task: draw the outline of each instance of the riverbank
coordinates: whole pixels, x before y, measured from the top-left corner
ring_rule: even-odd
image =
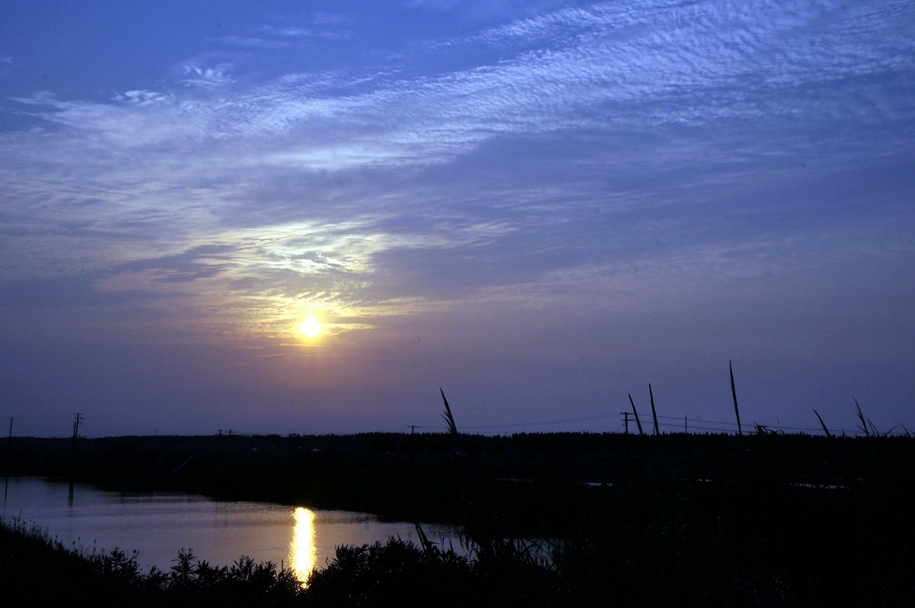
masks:
[[[510,569],[500,568],[492,557],[472,559],[428,545],[421,547],[396,539],[361,547],[340,547],[334,560],[325,568],[314,572],[307,587],[298,581],[289,570],[241,557],[228,567],[209,564],[182,550],[169,571],[154,569],[143,573],[134,557],[117,550],[107,553],[88,553],[62,544],[37,529],[15,521],[0,521],[0,598],[9,605],[56,606],[68,604],[76,597],[90,599],[93,606],[170,607],[270,607],[423,606],[465,607],[471,602],[512,606],[538,606],[567,605],[559,589],[553,583],[549,568],[520,554],[498,558],[499,563],[512,565]]]
[[[247,458],[236,446],[231,455],[174,452],[174,463],[195,460],[159,482],[220,497],[290,501],[306,498],[313,504],[399,514],[438,513],[436,520],[461,524],[472,560],[446,555],[433,546],[417,547],[394,544],[344,549],[314,584],[347,605],[381,605],[374,586],[442,590],[454,580],[482,595],[509,590],[503,601],[510,605],[531,605],[530,596],[545,605],[914,605],[915,597],[915,530],[910,524],[915,473],[915,441],[907,437],[825,438],[794,436],[591,437],[568,435],[500,439],[464,437],[450,453],[409,449],[410,436],[346,439],[366,447],[346,453],[325,448],[292,456],[264,455],[255,441]],[[109,473],[122,464],[99,448],[70,459],[96,474]],[[341,594],[360,587],[365,585],[358,600]],[[534,546],[524,538],[552,539]],[[167,470],[168,459],[161,457],[157,466]],[[523,445],[539,445],[538,450],[522,451]],[[149,458],[138,450],[132,458]]]
[[[12,438],[0,472],[89,482],[103,488],[126,490],[178,490],[225,500],[248,500],[375,513],[383,519],[461,524],[470,503],[493,502],[508,514],[517,535],[554,536],[573,531],[563,524],[578,504],[589,504],[602,487],[636,483],[661,476],[689,484],[701,481],[729,483],[751,476],[769,479],[780,485],[813,488],[843,488],[907,474],[915,457],[915,441],[907,436],[854,438],[760,433],[749,436],[671,434],[658,436],[568,433],[515,435],[503,437],[371,433],[347,436],[231,436],[81,438],[75,446],[70,439]]]

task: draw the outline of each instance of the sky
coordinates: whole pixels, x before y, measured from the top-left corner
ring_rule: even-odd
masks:
[[[13,435],[67,436],[79,411],[84,435],[251,433],[340,433],[444,429],[439,388],[445,390],[459,430],[491,434],[556,431],[620,432],[629,394],[648,421],[650,382],[663,431],[735,430],[728,367],[732,361],[743,426],[819,433],[815,409],[832,430],[856,431],[855,399],[878,430],[915,428],[915,4],[907,0],[847,1],[791,0],[578,2],[558,0],[392,0],[388,2],[197,0],[63,2],[34,0],[0,3],[0,421],[13,418]],[[312,339],[297,330],[311,316],[321,325]]]

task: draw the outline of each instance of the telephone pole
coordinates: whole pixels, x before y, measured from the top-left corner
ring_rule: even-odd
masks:
[[[73,427],[72,444],[72,451],[75,455],[76,450],[78,435],[78,431],[80,423],[85,417],[80,413],[74,413],[75,418]]]
[[[629,420],[630,412],[626,411],[622,412],[619,413],[625,418],[623,419],[625,432],[627,435],[629,432]]]

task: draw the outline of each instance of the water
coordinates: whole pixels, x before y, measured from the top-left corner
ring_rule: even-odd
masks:
[[[139,564],[146,569],[154,565],[167,572],[181,549],[189,549],[200,559],[219,566],[230,565],[243,555],[292,568],[299,580],[305,581],[314,567],[322,567],[333,557],[337,545],[360,545],[395,537],[418,543],[413,523],[381,522],[369,514],[285,506],[267,503],[214,501],[205,497],[171,493],[133,493],[102,491],[90,486],[28,477],[5,478],[0,516],[6,521],[18,517],[28,524],[37,524],[53,538],[88,551],[109,551],[117,547],[129,555],[136,550]],[[444,541],[446,548],[455,536],[454,529],[445,526],[423,525],[429,540]]]

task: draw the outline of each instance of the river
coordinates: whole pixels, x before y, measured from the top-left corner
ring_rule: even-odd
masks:
[[[181,549],[191,550],[195,556],[215,566],[232,565],[240,556],[249,556],[259,562],[268,561],[291,568],[303,583],[314,567],[323,567],[334,555],[336,546],[368,544],[394,537],[417,542],[414,524],[404,522],[381,522],[373,515],[354,512],[323,510],[266,503],[217,501],[201,496],[172,493],[141,493],[104,491],[88,485],[72,484],[31,477],[9,477],[4,479],[1,516],[4,521],[18,518],[30,525],[38,525],[52,538],[88,552],[108,552],[116,547],[131,555],[135,550],[139,565],[146,569],[154,565],[167,572]],[[454,529],[446,526],[424,524],[423,529],[430,541],[458,545]]]

